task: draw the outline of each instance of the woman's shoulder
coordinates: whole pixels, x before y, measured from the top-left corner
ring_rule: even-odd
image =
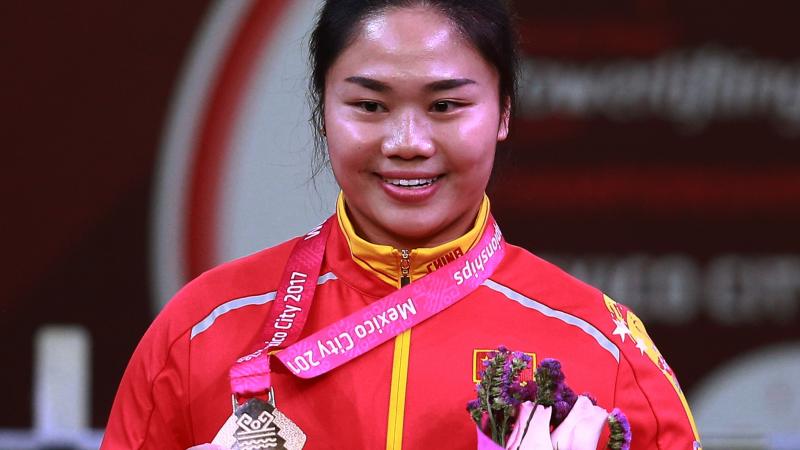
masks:
[[[540,257],[521,247],[507,244],[507,252],[503,262],[492,278],[501,283],[506,282],[510,285],[523,290],[539,298],[576,299],[582,302],[589,298],[595,299],[602,297],[602,292],[596,288],[580,280],[554,264]]]
[[[197,284],[202,284],[206,289],[210,286],[218,286],[239,294],[244,294],[248,291],[264,289],[266,287],[274,287],[278,282],[284,267],[295,245],[300,238],[298,237],[256,252],[221,264],[206,271],[190,282],[187,287]]]
[[[531,305],[540,305],[539,312],[546,311],[558,315],[566,315],[588,323],[605,334],[613,332],[613,316],[610,304],[611,300],[599,289],[577,278],[550,262],[520,247],[508,245],[506,257],[496,272],[492,275],[491,280],[498,292],[518,302]],[[529,310],[533,313],[536,308]]]
[[[242,302],[249,298],[255,298],[276,290],[286,262],[299,237],[272,247],[223,263],[204,272],[187,283],[168,303],[160,315],[169,317],[170,321],[190,325],[195,323],[217,308],[222,308],[237,301]]]

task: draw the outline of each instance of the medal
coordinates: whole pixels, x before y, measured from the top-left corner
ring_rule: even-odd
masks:
[[[233,449],[244,450],[259,450],[264,449],[287,450],[301,450],[306,442],[306,436],[299,427],[277,409],[269,402],[256,398],[252,398],[237,408],[235,413],[236,419],[236,428],[233,435],[237,442]]]
[[[293,422],[276,408],[273,401],[272,392],[270,392],[270,401],[265,401],[259,398],[252,398],[241,405],[234,404],[234,412],[219,431],[212,443],[236,450],[259,450],[263,449],[284,450],[302,450],[307,438],[303,431]]]

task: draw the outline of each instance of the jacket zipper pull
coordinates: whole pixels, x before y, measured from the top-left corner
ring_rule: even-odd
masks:
[[[409,250],[402,249],[404,250],[400,250],[401,255],[400,268],[401,275],[400,282],[401,288],[406,286],[411,282],[410,277],[410,254]]]

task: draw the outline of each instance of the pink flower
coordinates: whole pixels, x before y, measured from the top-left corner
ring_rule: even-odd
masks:
[[[491,437],[487,435],[476,425],[477,437],[477,450],[503,450],[503,448],[493,441]]]
[[[519,413],[512,432],[505,446],[506,450],[516,450],[520,448],[524,450],[553,450],[550,438],[550,420],[553,408],[539,405],[534,408],[534,403],[527,401],[520,405]],[[478,450],[505,450],[488,436],[478,429]]]
[[[536,450],[542,449],[551,450],[552,446],[550,436],[550,422],[552,411],[552,407],[544,407],[540,405],[534,405],[531,401],[527,401],[521,404],[516,422],[505,448],[509,450],[525,449]]]
[[[561,450],[582,450],[587,449],[592,450],[596,449],[601,432],[606,423],[608,412],[601,407],[592,404],[591,400],[581,394],[570,412],[564,420],[551,435],[552,446]]]

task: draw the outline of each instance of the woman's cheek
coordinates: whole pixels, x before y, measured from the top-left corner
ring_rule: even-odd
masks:
[[[490,168],[494,161],[494,156],[496,145],[496,130],[490,130],[483,125],[474,126],[461,128],[454,137],[448,140],[451,153],[451,163],[461,168],[474,170]],[[494,131],[495,134],[489,134],[489,132]]]
[[[329,147],[336,146],[339,153],[352,152],[361,154],[365,151],[369,151],[372,146],[376,152],[380,149],[380,127],[373,123],[365,122],[354,120],[341,120],[335,123],[335,129],[328,131],[328,139]]]
[[[499,118],[495,116],[483,114],[474,114],[459,122],[459,127],[453,132],[462,140],[472,143],[472,146],[487,148],[492,148],[496,145],[499,122]]]

